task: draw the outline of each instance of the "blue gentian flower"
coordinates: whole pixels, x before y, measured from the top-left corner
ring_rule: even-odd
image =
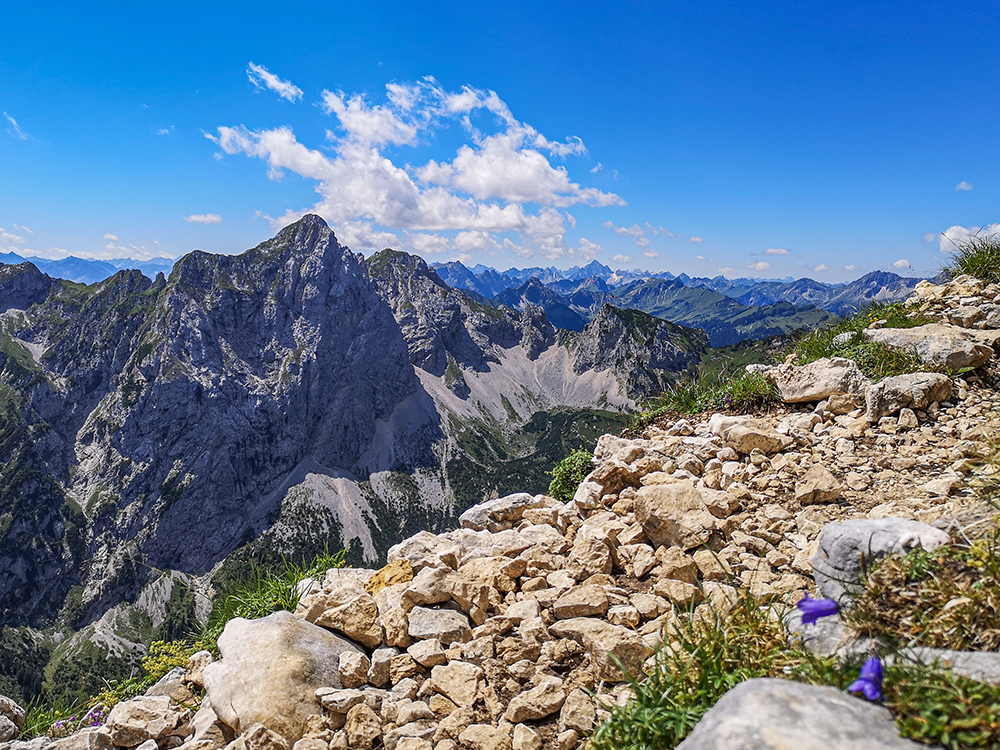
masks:
[[[879,658],[875,656],[867,659],[863,665],[858,679],[848,687],[848,692],[862,692],[869,701],[879,701],[883,699],[882,689],[883,675],[882,666]]]
[[[803,624],[814,624],[818,618],[839,614],[839,609],[837,602],[831,599],[812,599],[807,592],[803,599],[798,602],[796,606],[802,613],[801,620]]]

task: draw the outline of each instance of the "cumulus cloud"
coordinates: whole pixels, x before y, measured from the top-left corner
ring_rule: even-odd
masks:
[[[950,227],[939,235],[932,235],[932,239],[936,236],[939,241],[939,251],[943,253],[953,252],[965,242],[976,237],[990,237],[1000,235],[1000,223],[995,223],[987,226],[977,227],[964,227],[957,225]]]
[[[829,270],[828,266],[824,264],[820,264],[816,266],[815,266],[813,270],[815,272],[823,272]]]
[[[12,126],[7,129],[8,134],[21,140],[32,140],[33,138],[28,132],[24,131],[15,119],[4,110],[3,114],[10,124]]]
[[[399,242],[400,234],[410,249],[428,241],[420,236],[438,234],[460,253],[505,251],[527,257],[538,253],[552,260],[562,257],[591,258],[602,249],[596,244],[581,238],[575,247],[566,241],[566,222],[576,220],[558,209],[578,205],[600,207],[626,204],[619,196],[575,183],[564,165],[554,165],[549,158],[585,154],[584,142],[575,137],[555,142],[516,118],[495,92],[464,87],[458,92],[445,91],[431,77],[414,84],[388,83],[385,102],[370,102],[360,94],[324,91],[319,106],[336,121],[322,150],[300,142],[290,126],[256,130],[241,126],[222,126],[206,137],[218,145],[222,154],[241,154],[265,161],[270,179],[280,179],[287,170],[314,182],[320,200],[307,209],[287,209],[285,214],[270,221],[278,229],[311,212],[318,213],[334,226],[340,240],[358,251]],[[388,147],[425,145],[436,130],[456,121],[469,138],[450,160],[432,160],[420,166],[398,163],[383,151]]]
[[[116,235],[111,233],[107,233],[103,235],[103,239],[111,241],[118,241],[119,239],[120,238]]]
[[[699,243],[703,242],[703,238],[699,236],[693,236],[688,238],[688,241],[691,242],[695,243]]]
[[[857,269],[856,265],[852,264],[844,266],[844,270],[851,272],[853,272],[857,270]]]
[[[206,225],[219,223],[223,221],[222,217],[217,214],[211,213],[207,213],[203,214],[194,214],[184,217],[184,221],[190,223],[194,223]]]
[[[603,169],[603,165],[599,162],[590,170],[591,174],[595,174]]]
[[[955,191],[973,191],[973,186],[968,182],[963,180],[955,186]]]
[[[736,270],[732,267],[726,266],[728,267],[723,267],[718,269],[719,272],[725,275],[733,274]]]
[[[892,263],[893,268],[900,269],[906,268],[910,267],[910,262],[906,259],[900,259]]]
[[[778,256],[787,256],[791,254],[787,249],[779,248],[769,248],[765,250],[765,255]]]
[[[656,251],[652,249],[645,249],[642,254],[646,257],[652,259],[659,258],[660,254]]]
[[[246,72],[251,83],[258,89],[270,89],[289,101],[294,102],[302,97],[303,91],[289,81],[283,80],[270,72],[263,66],[250,62]]]
[[[617,254],[611,259],[615,262],[621,264],[629,263],[632,261],[632,257],[627,255]]]
[[[746,264],[746,266],[748,269],[759,272],[771,269],[771,263],[767,261],[751,261]]]

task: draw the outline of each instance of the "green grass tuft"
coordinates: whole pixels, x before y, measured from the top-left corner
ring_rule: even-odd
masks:
[[[960,275],[967,274],[987,283],[1000,283],[1000,238],[996,235],[976,235],[956,245],[951,261],[943,267],[943,272],[952,279]]]
[[[855,315],[840,320],[828,327],[811,332],[800,339],[789,351],[795,358],[796,364],[803,365],[822,358],[842,357],[854,360],[863,373],[874,381],[901,374],[932,370],[932,366],[922,363],[916,354],[879,343],[865,341],[861,332],[872,323],[881,320],[886,328],[909,328],[934,322],[931,318],[915,315],[901,302],[887,303],[874,303]],[[834,339],[845,333],[852,336],[846,343],[835,344]]]
[[[631,433],[637,433],[662,417],[691,415],[708,412],[748,413],[767,410],[782,402],[774,383],[759,374],[742,373],[735,376],[725,370],[717,373],[706,373],[689,380],[679,382],[648,402],[629,428]]]

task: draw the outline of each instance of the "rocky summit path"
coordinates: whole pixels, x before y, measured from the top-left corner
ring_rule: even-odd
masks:
[[[254,621],[231,620],[219,640],[220,660],[203,651],[140,697],[116,705],[102,724],[60,740],[7,741],[0,750],[215,750],[371,750],[575,750],[616,705],[627,703],[633,693],[619,666],[640,671],[662,641],[665,625],[691,611],[724,611],[743,588],[763,600],[793,603],[814,589],[814,561],[837,566],[832,541],[856,526],[830,524],[863,518],[869,546],[879,536],[887,550],[942,543],[964,513],[981,505],[973,476],[1000,424],[992,346],[984,342],[1000,325],[1000,288],[962,277],[944,286],[920,284],[912,300],[915,313],[937,317],[943,325],[906,334],[919,355],[939,363],[967,355],[985,359],[961,380],[933,372],[904,375],[871,385],[850,361],[828,360],[802,367],[783,365],[769,371],[789,403],[772,413],[754,416],[717,415],[660,423],[633,439],[604,435],[594,449],[594,469],[567,504],[543,495],[515,494],[477,505],[461,515],[461,528],[438,535],[423,531],[392,548],[382,570],[330,569],[322,580],[303,580],[299,608]],[[897,735],[887,710],[835,690],[776,680],[752,680],[726,695],[682,746],[687,749],[794,747],[918,748]],[[20,723],[16,705],[0,702],[0,732],[12,740]],[[808,710],[815,729],[809,733],[789,717]]]

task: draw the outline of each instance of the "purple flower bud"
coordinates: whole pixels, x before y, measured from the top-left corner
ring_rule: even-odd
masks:
[[[883,673],[879,657],[870,657],[864,662],[858,679],[848,687],[848,692],[862,692],[869,701],[880,701],[883,697],[882,691]]]
[[[839,609],[837,602],[831,599],[812,599],[807,592],[803,599],[798,602],[796,606],[802,613],[801,619],[803,624],[814,624],[818,618],[839,614]]]

